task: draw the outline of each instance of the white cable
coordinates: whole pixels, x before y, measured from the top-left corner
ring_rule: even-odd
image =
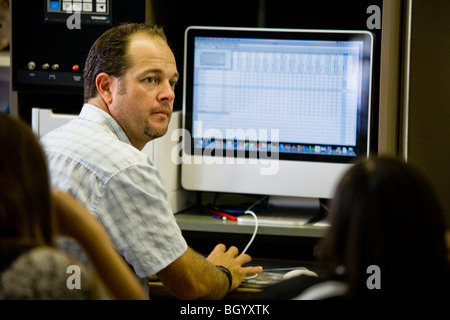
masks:
[[[245,214],[249,214],[252,215],[255,221],[255,226],[253,234],[250,240],[245,248],[242,252],[243,255],[248,249],[252,243],[257,233],[258,229],[258,220],[256,215],[253,211],[249,210],[247,210],[246,209]]]
[[[255,226],[253,234],[250,240],[245,248],[242,252],[243,255],[248,249],[252,243],[257,233],[258,229],[258,219],[256,215],[251,209],[252,208],[259,203],[266,199],[269,196],[265,195],[267,196],[264,196],[251,205],[251,206],[243,213],[252,215],[255,221]]]

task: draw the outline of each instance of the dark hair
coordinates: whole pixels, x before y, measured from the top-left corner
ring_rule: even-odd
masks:
[[[126,23],[112,28],[103,33],[93,44],[88,54],[85,65],[84,74],[84,101],[86,102],[91,98],[97,96],[97,90],[95,82],[97,75],[103,72],[118,78],[123,75],[130,66],[127,51],[131,37],[137,33],[141,33],[152,38],[158,38],[167,43],[167,39],[161,27],[140,23]]]
[[[330,210],[331,226],[328,234],[324,239],[322,248],[327,261],[332,263],[333,267],[340,265],[344,266],[349,287],[348,296],[352,298],[407,298],[437,295],[450,291],[450,270],[445,239],[446,230],[443,210],[431,185],[419,171],[400,159],[384,157],[378,157],[356,164],[345,174],[337,188]],[[368,289],[366,282],[369,276],[367,269],[370,265],[378,266],[381,273],[381,290]]]
[[[0,233],[1,241],[17,240],[39,244],[53,244],[53,239],[50,186],[46,160],[40,144],[27,124],[0,111]]]

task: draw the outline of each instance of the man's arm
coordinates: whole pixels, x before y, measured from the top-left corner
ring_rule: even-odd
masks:
[[[237,247],[231,247],[227,250],[223,244],[218,244],[207,258],[204,257],[190,248],[179,258],[158,273],[158,277],[169,290],[179,299],[222,299],[228,292],[237,288],[241,283],[245,276],[260,273],[263,269],[260,267],[242,267],[243,264],[251,261],[251,257],[246,254],[239,254]],[[232,276],[232,285],[229,289],[229,280],[225,272],[218,268],[217,265],[225,266],[230,272]]]

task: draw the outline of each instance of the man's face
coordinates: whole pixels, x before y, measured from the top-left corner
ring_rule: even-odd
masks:
[[[132,38],[129,46],[128,53],[132,65],[121,78],[116,80],[116,84],[113,94],[113,101],[110,107],[111,114],[121,126],[134,146],[141,150],[149,140],[150,141],[165,134],[172,114],[175,95],[174,87],[179,77],[174,56],[167,44],[159,39],[153,39],[143,35],[137,35]]]

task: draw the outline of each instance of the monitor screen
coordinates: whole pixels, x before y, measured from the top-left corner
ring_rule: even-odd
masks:
[[[315,30],[249,28],[188,27],[185,34],[183,107],[184,117],[184,144],[182,166],[182,184],[186,189],[195,190],[319,198],[331,198],[336,184],[344,171],[359,157],[367,157],[369,152],[372,51],[373,41],[371,33],[363,31]]]

